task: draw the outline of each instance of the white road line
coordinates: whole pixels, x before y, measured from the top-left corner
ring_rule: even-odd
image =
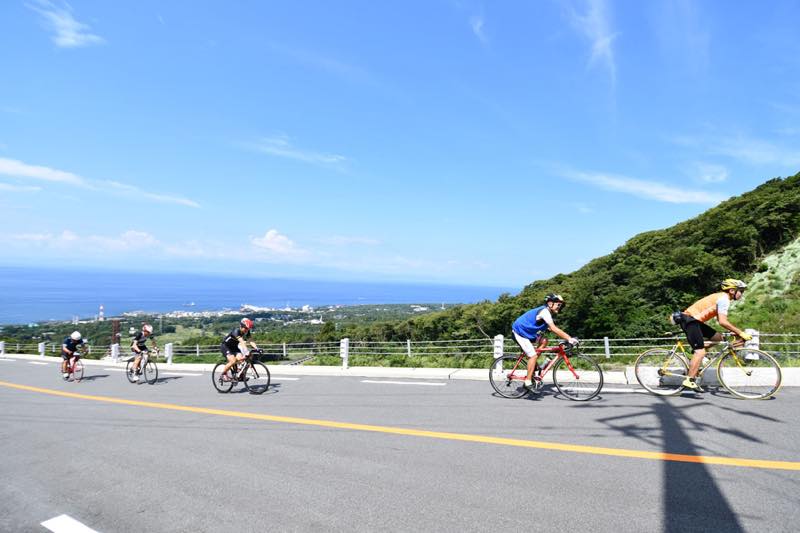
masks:
[[[610,393],[648,393],[648,391],[644,389],[620,388],[613,388],[603,387],[600,392],[603,393],[609,392]],[[565,390],[586,391],[586,388],[564,387]]]
[[[300,379],[301,378],[295,377],[287,377],[277,376],[273,376],[275,380],[286,381],[296,381]]]
[[[125,372],[126,370],[127,369],[120,368],[116,368],[106,367],[108,368],[103,368],[103,370],[121,372]]]
[[[2,358],[0,358],[0,361],[16,361],[16,359]]]
[[[41,523],[42,526],[55,533],[99,533],[65,514],[59,516]]]
[[[201,376],[204,374],[192,373],[172,372],[160,372],[165,375],[180,376]]]
[[[404,385],[412,385],[435,386],[445,386],[447,383],[441,383],[419,382],[410,382],[374,380],[361,380],[362,383],[385,384]]]
[[[49,363],[43,362],[41,362],[31,361],[30,364],[37,365],[46,365]]]

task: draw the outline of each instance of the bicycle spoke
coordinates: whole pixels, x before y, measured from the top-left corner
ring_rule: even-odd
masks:
[[[490,382],[495,391],[500,395],[507,398],[519,398],[525,395],[529,391],[524,385],[527,369],[527,364],[524,357],[508,355],[495,359],[490,369]]]

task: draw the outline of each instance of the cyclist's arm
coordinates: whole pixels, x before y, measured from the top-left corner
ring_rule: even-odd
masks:
[[[258,347],[254,341],[249,341],[249,342],[253,349],[257,350],[258,348]]]
[[[572,337],[562,330],[553,324],[552,323],[549,327],[550,331],[551,331],[559,337],[565,340],[569,341],[573,338]]]
[[[728,319],[727,314],[718,314],[718,321],[720,325],[724,328],[740,337],[745,336],[744,332],[732,324]]]
[[[74,351],[71,351],[66,344],[62,344],[62,351],[64,351],[70,355],[71,356],[73,355]]]

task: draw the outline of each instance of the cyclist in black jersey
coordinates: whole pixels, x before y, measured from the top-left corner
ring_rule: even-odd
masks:
[[[243,318],[240,322],[240,326],[232,330],[223,340],[220,348],[222,354],[228,361],[222,372],[222,376],[227,376],[227,373],[237,360],[243,360],[245,357],[240,345],[244,345],[249,342],[253,349],[258,349],[257,345],[250,339],[254,324],[253,320],[248,318]]]
[[[146,341],[152,340],[153,346],[156,351],[158,348],[154,339],[153,339],[149,339],[153,332],[153,326],[148,324],[144,324],[141,331],[137,333],[133,338],[131,348],[135,355],[135,358],[132,366],[133,374],[132,380],[135,382],[139,381],[139,367],[143,352],[150,352]]]
[[[70,336],[65,338],[62,344],[61,352],[62,360],[62,374],[64,379],[68,379],[69,375],[67,366],[69,359],[75,355],[80,347],[84,346],[86,343],[79,331],[74,331]]]

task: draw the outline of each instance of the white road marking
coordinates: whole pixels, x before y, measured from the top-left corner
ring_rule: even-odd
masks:
[[[126,370],[122,368],[113,368],[109,367],[107,368],[103,368],[103,370],[121,372],[125,372]]]
[[[30,364],[37,365],[46,365],[49,363],[43,362],[41,362],[31,361]]]
[[[86,526],[82,523],[65,514],[64,514],[41,523],[42,526],[55,533],[99,533],[94,530]]]
[[[289,381],[296,381],[300,379],[301,378],[295,377],[288,377],[276,376],[272,376],[276,379],[274,380]]]
[[[403,382],[399,381],[367,380],[362,380],[361,383],[387,384],[402,385],[412,385],[435,386],[445,386],[447,383],[441,383],[419,382]]]
[[[613,388],[603,387],[600,392],[603,393],[607,392],[614,393],[648,393],[648,391],[644,389],[620,388]],[[588,388],[572,387],[563,387],[564,389],[569,391],[573,390],[578,391],[586,391]]]
[[[165,375],[182,376],[201,376],[204,374],[192,373],[172,372],[159,372]]]
[[[16,359],[4,358],[0,358],[0,361],[16,361]]]

